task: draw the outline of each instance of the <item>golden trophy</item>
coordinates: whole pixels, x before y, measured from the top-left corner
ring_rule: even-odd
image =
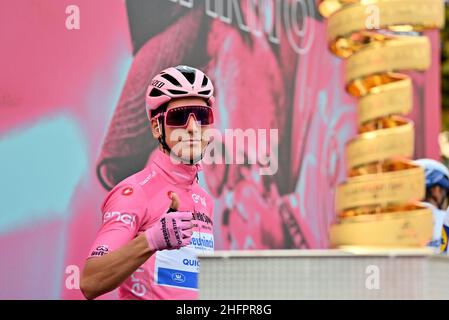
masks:
[[[429,39],[421,34],[427,29],[442,28],[444,24],[444,0],[322,0],[319,7],[321,14],[328,19],[328,41],[330,50],[336,55],[346,60],[345,82],[347,92],[358,99],[358,135],[346,145],[348,180],[337,187],[336,196],[337,222],[330,228],[330,240],[332,247],[356,246],[361,247],[424,247],[432,236],[433,223],[431,210],[419,202],[425,194],[424,170],[413,163],[414,143],[414,123],[405,117],[413,108],[413,80],[404,71],[425,72],[431,65],[431,48]]]

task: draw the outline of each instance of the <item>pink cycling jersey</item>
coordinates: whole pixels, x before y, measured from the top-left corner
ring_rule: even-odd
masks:
[[[199,185],[196,178],[197,172],[201,169],[200,165],[174,164],[169,156],[158,149],[153,154],[145,169],[127,178],[118,184],[107,196],[102,206],[103,222],[92,248],[89,257],[101,256],[118,249],[156,223],[163,215],[167,214],[171,201],[167,194],[170,190],[177,193],[180,200],[178,211],[191,211],[194,216],[194,226],[192,239],[189,245],[176,250],[165,250],[157,251],[119,287],[119,299],[197,299],[197,283],[199,264],[197,257],[198,253],[205,254],[213,252],[214,248],[213,225],[213,200]]]

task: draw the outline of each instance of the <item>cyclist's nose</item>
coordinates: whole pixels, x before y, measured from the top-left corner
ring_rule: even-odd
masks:
[[[187,124],[187,128],[186,128],[188,132],[195,132],[199,130],[199,126],[196,120],[192,113],[189,117]]]

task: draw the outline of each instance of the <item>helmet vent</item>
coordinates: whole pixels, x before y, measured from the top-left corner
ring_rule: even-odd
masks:
[[[181,87],[181,85],[174,77],[169,74],[162,74],[161,77],[165,78],[167,80],[171,83],[176,86]]]
[[[187,72],[183,71],[182,73],[187,80],[193,85],[195,81],[195,71],[191,72]]]
[[[172,93],[170,94],[179,95],[183,95],[188,93],[186,91],[176,90],[169,89],[168,92]]]
[[[157,97],[163,95],[163,93],[159,90],[155,88],[153,88],[150,92],[149,96],[153,97]]]
[[[205,87],[208,83],[209,79],[208,81],[208,78],[204,75],[202,83],[202,87]]]
[[[198,94],[203,95],[209,95],[211,91],[212,90],[206,90],[198,92]]]

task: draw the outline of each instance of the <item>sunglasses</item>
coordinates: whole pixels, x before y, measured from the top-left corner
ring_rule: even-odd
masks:
[[[166,112],[162,113],[162,116],[165,116],[165,125],[172,127],[183,127],[187,126],[190,115],[193,115],[198,125],[205,126],[213,124],[214,120],[213,111],[211,107],[201,106],[183,106],[170,109]]]

